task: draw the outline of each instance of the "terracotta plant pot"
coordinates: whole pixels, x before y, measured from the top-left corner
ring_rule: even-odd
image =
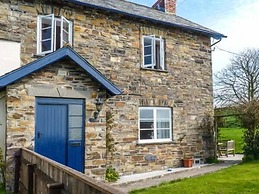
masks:
[[[192,167],[193,163],[193,159],[183,159],[183,163],[184,167],[188,167],[188,168]]]

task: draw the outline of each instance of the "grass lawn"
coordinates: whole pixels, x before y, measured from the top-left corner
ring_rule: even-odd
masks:
[[[179,181],[175,181],[170,183],[165,183],[159,186],[141,190],[137,191],[132,191],[131,194],[172,194],[170,193],[177,194],[240,194],[255,193],[259,193],[259,161],[255,162],[251,162],[242,164],[232,167],[213,173],[194,178],[184,179]]]
[[[235,152],[238,153],[243,153],[243,137],[242,139],[243,135],[243,130],[245,129],[241,128],[220,128],[219,131],[220,135],[219,136],[219,141],[226,140],[234,140],[235,142]]]
[[[0,194],[5,194],[4,188],[3,190],[1,183],[0,186]]]

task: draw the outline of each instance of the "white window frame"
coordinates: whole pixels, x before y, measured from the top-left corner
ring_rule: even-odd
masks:
[[[51,52],[53,52],[54,48],[52,47],[54,47],[53,42],[54,36],[53,38],[54,34],[54,14],[49,14],[51,15],[44,15],[38,16],[37,27],[37,54],[45,54]],[[42,20],[48,18],[50,21],[51,19],[51,46],[50,50],[46,51],[43,52],[42,49],[42,44],[43,40],[42,39]]]
[[[155,69],[160,70],[166,70],[165,67],[165,60],[164,56],[165,56],[164,44],[164,40],[161,36],[158,38],[154,35],[151,35],[147,36],[142,36],[142,56],[143,63],[142,67],[145,68]],[[145,47],[146,47],[145,43],[145,39],[147,39],[151,40],[151,63],[149,64],[145,64],[145,57],[149,55],[146,55],[145,52]],[[160,68],[157,68],[156,55],[156,44],[157,40],[159,42],[160,48],[159,58],[160,62]]]
[[[62,15],[61,17],[61,40],[60,39],[61,43],[61,47],[62,47],[67,43],[71,44],[72,42],[72,23],[64,17]],[[67,23],[69,27],[69,28],[67,32],[64,28],[64,23]],[[62,34],[66,33],[68,36],[68,41],[64,41],[64,35]]]
[[[172,142],[172,112],[171,108],[167,107],[139,107],[138,120],[138,143],[159,143]],[[140,131],[143,129],[140,129],[140,120],[141,122],[140,115],[140,111],[143,110],[153,110],[154,126],[154,138],[152,139],[140,139]],[[169,138],[158,139],[157,136],[157,110],[168,110],[169,112]],[[144,128],[143,130],[145,130]]]
[[[71,46],[72,44],[72,22],[66,19],[65,17],[61,16],[61,18],[55,18],[53,13],[48,15],[40,15],[38,16],[37,29],[37,54],[43,55],[55,51],[57,47],[56,42],[56,34],[57,22],[60,22],[60,36],[59,34],[60,40],[60,48],[62,48],[67,42],[66,40],[64,43],[64,39],[63,32],[68,34],[68,42]],[[51,43],[51,47],[50,49],[46,51],[42,51],[42,42],[45,40],[42,40],[42,20],[46,18],[50,20],[51,20]],[[64,28],[64,23],[68,23],[69,29],[68,33]]]

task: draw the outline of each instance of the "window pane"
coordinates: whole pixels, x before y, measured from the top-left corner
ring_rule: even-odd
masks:
[[[82,129],[80,128],[70,128],[69,133],[69,140],[81,140],[82,138]]]
[[[170,122],[168,121],[163,121],[159,122],[158,120],[157,124],[157,128],[169,128],[170,126]]]
[[[147,46],[147,48],[145,45],[144,50],[144,55],[146,56],[147,55],[151,55],[152,47],[151,46]]]
[[[152,64],[152,56],[145,56],[144,59],[144,63],[145,65]]]
[[[170,118],[169,113],[170,113],[168,109],[158,109],[157,112],[157,118]]]
[[[69,105],[69,115],[82,115],[83,114],[82,109],[82,105]]]
[[[42,44],[42,52],[47,51],[49,51],[51,48],[51,40],[46,40],[48,41],[43,41]]]
[[[41,38],[42,40],[51,39],[51,28],[47,28],[47,29],[42,30],[42,37]]]
[[[170,129],[164,129],[162,130],[157,130],[157,138],[159,139],[163,139],[170,138]]]
[[[64,44],[67,43],[69,43],[69,38],[68,34],[64,31],[63,32],[63,38]]]
[[[69,23],[65,22],[63,24],[63,31],[64,29],[67,34],[69,31]]]
[[[56,40],[55,38],[56,44],[56,49],[55,47],[56,50],[60,48],[61,46],[61,35],[60,37],[61,29],[61,22],[60,21],[56,21]]]
[[[82,117],[70,117],[69,120],[69,127],[82,127],[82,120],[83,122]]]
[[[146,47],[147,46],[151,46],[152,44],[152,38],[144,38],[144,46]]]
[[[154,128],[154,126],[153,121],[140,121],[140,129],[147,129]]]
[[[52,23],[52,18],[42,18],[42,29],[46,28],[51,27]]]
[[[154,68],[159,69],[161,69],[160,62],[160,41],[156,41],[155,50],[156,48],[156,54],[155,59],[156,67]]]
[[[151,118],[152,118],[153,121],[153,110],[151,109],[141,109],[140,112],[140,119]]]
[[[140,138],[141,140],[146,139],[153,139],[154,137],[154,131],[152,130],[141,130],[140,133]]]

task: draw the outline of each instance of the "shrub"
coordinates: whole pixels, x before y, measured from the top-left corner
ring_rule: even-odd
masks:
[[[214,163],[219,163],[219,160],[215,157],[209,157],[205,159],[205,163],[211,164]]]
[[[108,182],[114,182],[118,180],[119,178],[119,173],[114,169],[116,168],[109,167],[106,169],[106,173],[105,178]]]

